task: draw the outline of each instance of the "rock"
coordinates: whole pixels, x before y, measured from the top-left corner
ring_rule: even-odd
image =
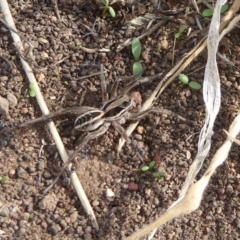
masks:
[[[0,96],[0,115],[8,115],[9,109],[9,104],[8,100]]]
[[[133,191],[137,191],[139,188],[138,184],[134,183],[135,182],[130,182],[128,186],[129,190]]]
[[[168,49],[169,45],[168,40],[167,42],[167,38],[166,40],[165,38],[161,40],[160,43],[161,49],[165,50]]]
[[[21,217],[21,219],[25,220],[29,220],[30,216],[30,213],[26,212],[24,212]]]
[[[146,195],[150,196],[152,191],[150,188],[147,188],[144,190]]]
[[[17,106],[18,102],[17,98],[15,97],[16,96],[11,93],[8,93],[7,98],[8,101],[11,108],[13,108]]]
[[[109,197],[113,197],[114,196],[114,192],[110,189],[107,189],[106,192],[106,196]]]
[[[192,17],[190,15],[187,19],[187,20],[190,24],[191,25],[195,25],[196,24],[196,20]]]
[[[43,210],[48,210],[52,212],[56,207],[58,200],[55,194],[52,193],[47,195],[39,202],[38,207]]]
[[[70,220],[72,223],[76,221],[78,216],[78,213],[79,212],[75,211],[69,216],[70,218]]]
[[[84,240],[92,240],[92,238],[91,234],[88,233],[84,235]]]
[[[135,134],[134,137],[136,140],[141,141],[142,139],[142,135],[138,134]]]
[[[56,225],[52,225],[54,226],[50,226],[48,229],[48,232],[53,235],[56,235],[59,231],[58,226]]]
[[[94,200],[92,204],[92,206],[98,206],[99,205],[99,201],[95,200]]]
[[[25,228],[22,227],[17,231],[17,235],[20,237],[24,236],[26,233],[27,232]]]
[[[144,131],[144,127],[142,126],[138,126],[137,129],[138,134],[141,134],[142,135]]]
[[[17,174],[18,178],[26,179],[28,177],[28,173],[21,167],[19,167],[17,171]]]

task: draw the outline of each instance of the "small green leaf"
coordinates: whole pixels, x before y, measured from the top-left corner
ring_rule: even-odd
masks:
[[[149,166],[145,166],[140,169],[144,172],[145,172],[149,170]]]
[[[201,85],[198,83],[193,81],[189,83],[189,87],[190,87],[195,90],[200,90],[201,89]]]
[[[180,37],[185,30],[185,28],[184,27],[180,27],[177,33],[174,34],[174,37],[177,39]]]
[[[213,14],[213,9],[205,9],[202,13],[203,16],[206,17],[211,17]]]
[[[229,6],[230,5],[226,4],[222,6],[221,9],[221,13],[225,13],[229,8]]]
[[[34,90],[35,86],[33,82],[32,81],[29,85],[29,88],[32,90]]]
[[[213,15],[213,11],[215,10],[211,9],[205,9],[202,13],[203,16],[206,17],[212,17]],[[229,8],[229,6],[230,5],[226,4],[222,6],[221,9],[221,13],[225,13]]]
[[[105,6],[109,5],[108,0],[101,0],[101,1]]]
[[[156,162],[155,161],[151,161],[148,166],[149,168],[150,169],[151,169],[155,166]]]
[[[142,49],[141,47],[141,43],[138,38],[134,38],[132,42],[132,53],[134,57],[135,62],[138,62],[141,54]]]
[[[166,172],[155,172],[151,175],[153,175],[153,177],[158,178],[165,177],[166,176]]]
[[[0,178],[0,182],[4,184],[8,184],[9,182],[9,180],[8,176],[1,176]]]
[[[185,28],[181,26],[182,27],[180,27],[178,32],[181,34],[185,31]]]
[[[31,97],[35,97],[36,96],[34,83],[32,81],[29,85],[30,93],[29,93]]]
[[[30,90],[30,93],[29,93],[31,97],[35,97],[36,95],[35,91],[34,90]]]
[[[138,76],[140,76],[143,71],[143,68],[141,63],[139,62],[135,62],[133,65],[133,75]]]
[[[175,35],[174,33],[174,37],[177,39],[182,35],[180,33],[176,33]]]
[[[188,84],[189,81],[188,76],[187,76],[184,74],[180,74],[179,73],[178,78],[182,83],[187,84]]]
[[[116,17],[116,14],[114,10],[110,5],[109,7],[109,12],[110,14],[113,18]]]

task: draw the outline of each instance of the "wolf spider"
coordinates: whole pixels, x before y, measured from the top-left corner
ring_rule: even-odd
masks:
[[[70,114],[77,115],[74,125],[74,130],[88,133],[77,147],[74,153],[69,158],[63,168],[65,168],[69,162],[73,160],[89,141],[103,135],[109,128],[111,125],[128,143],[130,140],[122,126],[127,121],[136,121],[141,119],[153,112],[173,115],[180,119],[185,121],[185,119],[174,113],[168,110],[155,108],[151,108],[144,111],[140,111],[142,99],[140,93],[136,92],[132,92],[130,90],[141,83],[147,82],[147,78],[137,78],[134,76],[117,79],[113,85],[109,96],[106,90],[107,88],[104,76],[102,73],[101,76],[102,100],[103,104],[101,108],[97,108],[85,106],[79,106],[62,109],[57,111],[22,124],[19,127],[23,127],[40,122],[50,120],[61,115]],[[127,80],[132,80],[122,90],[118,90],[119,81],[125,81]],[[103,69],[101,69],[101,70],[103,74]]]

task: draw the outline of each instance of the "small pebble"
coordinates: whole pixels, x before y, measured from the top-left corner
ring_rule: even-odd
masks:
[[[190,16],[187,18],[187,20],[190,24],[191,25],[195,25],[196,23],[196,22],[195,18],[194,18]]]
[[[69,216],[72,223],[76,221],[78,217],[78,213],[79,212],[75,211]]]
[[[139,188],[138,184],[134,183],[135,182],[130,182],[128,186],[128,189],[131,191],[137,191]]]
[[[28,177],[28,173],[21,167],[19,167],[17,171],[17,174],[18,178],[26,179]]]
[[[17,234],[20,238],[21,237],[27,233],[25,232],[27,232],[25,228],[21,227],[18,231]]]
[[[107,189],[106,192],[106,196],[109,197],[113,197],[114,196],[114,192],[110,189]]]
[[[57,226],[54,225],[48,228],[48,232],[53,235],[56,235],[58,232],[59,231]]]
[[[92,206],[98,206],[99,205],[99,201],[95,200],[94,200],[92,204]]]
[[[9,104],[8,100],[0,96],[0,115],[8,115],[9,109]]]
[[[146,188],[145,190],[145,194],[150,196],[152,191],[150,188]]]
[[[138,126],[137,129],[138,134],[141,134],[142,135],[144,131],[144,127],[142,126]]]
[[[15,108],[13,107],[17,106],[18,102],[17,98],[15,97],[16,96],[11,93],[8,93],[7,98],[7,99],[9,103],[10,107]]]
[[[136,140],[141,141],[142,139],[142,135],[138,134],[135,134],[134,136]]]
[[[56,205],[58,201],[58,200],[55,194],[54,193],[50,193],[52,194],[49,194],[45,196],[44,197],[38,204],[38,207],[43,210],[45,210],[54,211],[56,207]]]

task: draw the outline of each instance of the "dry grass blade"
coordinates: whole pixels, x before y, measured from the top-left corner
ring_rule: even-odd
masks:
[[[186,194],[182,194],[176,202],[161,216],[157,220],[130,236],[125,239],[128,240],[135,240],[139,239],[150,232],[161,226],[165,223],[183,214],[187,214],[197,209],[200,205],[203,193],[205,189],[208,184],[210,178],[214,172],[217,167],[224,162],[232,145],[232,141],[229,137],[222,146],[217,152],[214,156],[212,160],[210,165],[205,174],[197,183],[193,184],[190,188],[186,187]],[[160,95],[163,90],[171,83],[180,72],[179,69],[183,70],[206,46],[206,38],[204,38],[185,58],[178,63],[173,70],[171,70],[159,84],[153,93],[151,97],[144,103],[143,108],[144,110],[152,104],[153,100]],[[221,23],[220,28],[222,32],[221,37],[227,32],[234,27],[237,20],[235,18],[230,22],[235,13],[239,10],[240,6],[240,1],[235,1],[227,15],[223,19]],[[230,126],[229,133],[232,138],[236,136],[240,130],[240,115],[238,115]],[[137,125],[137,124],[129,126],[128,131],[133,131]],[[229,24],[225,32],[222,30]],[[119,149],[121,149],[119,143]]]
[[[230,140],[238,144],[239,145],[240,145],[240,141],[233,137],[225,130],[223,130],[226,134]]]
[[[196,0],[191,0],[192,3],[196,10],[199,15],[200,13]]]
[[[181,199],[174,205],[169,208],[165,213],[152,223],[146,226],[142,229],[130,236],[124,239],[127,240],[137,240],[144,236],[153,230],[161,226],[171,220],[175,218],[184,214],[188,214],[195,210],[199,207],[202,197],[204,191],[207,186],[210,179],[212,175],[215,171],[217,167],[223,163],[226,159],[232,145],[232,140],[227,139],[215,154],[212,160],[210,165],[201,179],[190,187],[185,196]],[[229,133],[234,139],[240,131],[240,113],[234,120],[229,129]]]
[[[154,14],[150,14],[148,13],[143,16],[140,16],[135,18],[130,21],[131,24],[136,25],[143,25],[143,24],[151,21],[157,19],[157,16]]]
[[[186,56],[177,63],[173,69],[171,69],[159,83],[155,90],[154,90],[152,94],[144,103],[142,107],[142,111],[143,111],[149,108],[153,103],[161,94],[166,88],[192,61],[205,49],[206,45],[206,37],[204,37]],[[230,21],[236,12],[239,10],[240,6],[240,1],[235,1],[230,9],[226,15],[222,20],[220,27],[220,31],[223,31],[223,30]],[[134,130],[137,126],[138,122],[132,124],[127,128],[126,132],[129,136]],[[118,152],[120,152],[125,142],[122,138],[121,140],[120,138],[118,148]],[[221,39],[225,33],[226,32],[223,32],[220,37]],[[230,24],[229,26],[234,26],[234,24]],[[237,20],[232,20],[235,21]]]

